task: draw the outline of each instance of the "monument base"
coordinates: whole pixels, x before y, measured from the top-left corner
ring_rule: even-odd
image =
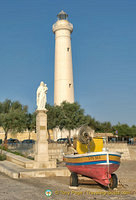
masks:
[[[54,160],[49,160],[48,149],[48,143],[47,138],[48,140],[47,123],[47,110],[45,109],[41,110],[37,110],[36,120],[36,124],[37,140],[35,146],[35,155],[34,159],[33,168],[37,169],[41,169],[48,168],[48,169],[52,168],[56,168],[56,159]]]
[[[34,161],[33,166],[34,169],[37,169],[44,168],[42,169],[47,168],[56,168],[56,160],[52,160],[44,162],[41,162],[37,161],[39,162]]]
[[[48,152],[48,142],[46,141],[38,141],[37,143],[36,141],[35,148],[35,161],[38,162],[45,162],[49,161]]]
[[[39,110],[35,111],[37,112],[36,118],[37,140],[35,146],[35,162],[44,163],[49,162],[48,151],[48,144],[47,137],[48,139],[47,126],[47,110]]]

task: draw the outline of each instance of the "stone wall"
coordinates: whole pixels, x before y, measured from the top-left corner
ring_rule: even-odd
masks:
[[[136,145],[128,145],[128,147],[130,154],[131,160],[136,160]]]
[[[108,143],[107,145],[106,143],[106,147],[110,150],[108,151],[115,152],[120,152],[121,154],[121,160],[131,160],[132,158],[132,157],[129,151],[128,145],[125,143]],[[64,145],[66,144],[62,144],[52,143],[50,144],[49,145],[49,158],[52,159],[57,159],[58,161],[62,161],[63,159],[63,153],[66,153],[67,151],[67,147]],[[136,153],[136,147],[135,149],[135,155]],[[134,154],[134,149],[133,152]]]
[[[51,159],[56,159],[61,162],[62,160],[63,162],[63,153],[66,153],[67,151],[67,146],[66,148],[65,144],[50,143],[48,146],[49,157],[49,161]]]
[[[106,147],[110,150],[108,151],[115,152],[120,152],[121,154],[121,160],[131,160],[130,154],[127,143],[109,143],[105,145],[107,146]]]
[[[27,130],[26,132],[13,134],[9,133],[8,134],[8,139],[12,138],[15,139],[19,139],[17,140],[22,141],[28,139],[29,139],[30,136],[30,139],[36,140],[36,133],[34,132],[30,132],[30,134]],[[4,140],[5,135],[4,132],[0,132],[0,139]]]

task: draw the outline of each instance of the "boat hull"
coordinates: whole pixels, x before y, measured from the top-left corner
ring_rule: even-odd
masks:
[[[98,153],[80,154],[76,155],[72,155],[64,156],[64,160],[66,163],[67,168],[71,171],[69,172],[74,172],[91,178],[97,182],[105,186],[108,186],[110,182],[111,174],[116,171],[119,167],[120,163],[120,154],[116,153],[112,153],[108,152],[107,153],[97,152]]]

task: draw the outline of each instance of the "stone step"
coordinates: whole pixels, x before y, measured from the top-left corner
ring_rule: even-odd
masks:
[[[7,175],[12,178],[16,179],[20,178],[19,177],[20,172],[24,169],[23,168],[17,165],[6,160],[4,161],[0,161],[0,172],[1,172]]]
[[[17,155],[14,154],[9,152],[3,151],[3,154],[5,154],[7,158],[7,161],[9,161],[16,164],[21,166],[25,168],[33,168],[34,161],[21,156]]]
[[[0,161],[0,172],[1,172],[11,177],[12,178],[16,179],[21,178],[38,177],[46,177],[63,176],[69,176],[70,174],[69,170],[65,167],[61,167],[49,169],[27,169],[17,165],[18,164],[13,163],[9,161],[5,160],[6,161]]]
[[[57,167],[59,168],[45,169],[37,169],[24,171],[20,172],[20,178],[36,177],[47,177],[62,176],[70,176],[70,174],[69,170],[65,167]]]

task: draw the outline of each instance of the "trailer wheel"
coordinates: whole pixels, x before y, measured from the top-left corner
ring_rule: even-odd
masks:
[[[112,189],[117,188],[118,183],[118,179],[116,174],[111,174],[110,182],[109,187]]]
[[[74,172],[72,172],[70,176],[70,186],[78,186],[78,177],[76,173]]]

